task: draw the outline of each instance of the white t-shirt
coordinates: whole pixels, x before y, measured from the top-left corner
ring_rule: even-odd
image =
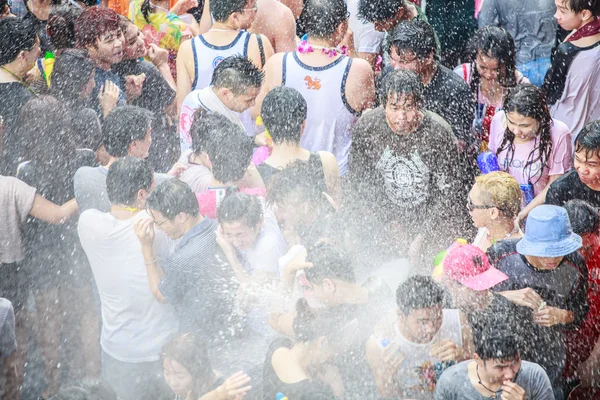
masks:
[[[275,217],[270,209],[264,209],[264,223],[260,233],[254,246],[247,250],[239,250],[245,259],[247,268],[249,273],[253,274],[257,272],[261,272],[278,275],[279,271],[279,259],[287,252],[285,240],[278,225]]]
[[[379,32],[375,30],[373,23],[363,22],[358,16],[358,0],[347,0],[348,12],[350,13],[349,26],[353,33],[354,41],[354,45],[357,52],[364,53],[380,53],[382,44],[386,32]]]
[[[161,348],[178,330],[178,321],[171,305],[158,303],[150,289],[140,243],[133,229],[133,224],[140,219],[150,217],[144,210],[128,220],[120,220],[111,215],[91,208],[81,214],[78,224],[78,231],[81,243],[90,263],[99,292],[101,303],[102,322],[101,345],[104,352],[121,362],[146,362],[158,360]],[[156,231],[155,250],[159,250],[159,254],[168,253],[169,242],[161,231]]]

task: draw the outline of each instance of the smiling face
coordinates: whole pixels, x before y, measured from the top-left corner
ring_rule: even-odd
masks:
[[[122,32],[119,28],[115,30],[109,31],[99,37],[94,45],[87,48],[90,56],[99,66],[108,67],[121,61],[124,55],[123,50],[123,44],[124,40]]]
[[[578,174],[580,180],[588,187],[596,187],[600,186],[600,157],[593,151],[588,151],[585,149],[581,149],[580,151],[575,153],[574,162],[574,167]]]
[[[140,30],[134,24],[130,23],[127,26],[124,32],[124,41],[123,50],[125,59],[136,59],[141,58],[146,56],[147,50],[145,45],[144,38]]]
[[[496,58],[492,58],[479,51],[476,58],[476,67],[481,79],[490,83],[498,83],[500,74],[500,61]]]
[[[540,128],[539,122],[533,118],[524,116],[515,111],[506,113],[506,120],[508,129],[515,135],[515,143],[520,144],[527,143],[533,140],[538,135]]]

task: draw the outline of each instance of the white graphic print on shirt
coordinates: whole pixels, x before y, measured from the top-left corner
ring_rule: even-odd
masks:
[[[430,170],[422,161],[420,156],[416,151],[412,153],[410,159],[400,156],[395,155],[387,146],[380,159],[376,165],[376,169],[380,171],[384,179],[386,193],[391,201],[395,204],[402,207],[409,208],[419,205],[426,201],[429,193],[430,175]]]

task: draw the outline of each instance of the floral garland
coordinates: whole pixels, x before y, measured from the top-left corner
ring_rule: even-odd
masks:
[[[329,48],[315,45],[311,45],[308,41],[308,36],[306,33],[301,39],[300,43],[297,49],[300,53],[304,54],[313,52],[316,49],[320,48],[322,53],[328,55],[331,59],[339,54],[348,55],[348,50],[347,46],[343,46],[340,48]]]

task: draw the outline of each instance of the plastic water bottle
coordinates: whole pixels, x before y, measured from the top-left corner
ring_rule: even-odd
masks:
[[[480,171],[484,174],[491,173],[489,172],[499,171],[500,169],[497,157],[493,152],[488,151],[482,153],[477,157],[477,161]]]
[[[524,206],[528,205],[534,198],[535,197],[533,184],[529,183],[530,184],[521,184],[520,187],[523,194]]]
[[[276,400],[288,400],[288,399],[283,393],[279,392],[276,395]]]

